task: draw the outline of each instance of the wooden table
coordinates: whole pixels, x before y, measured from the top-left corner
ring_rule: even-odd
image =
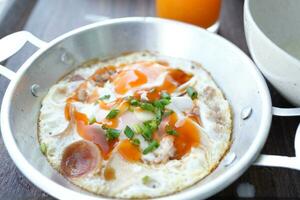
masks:
[[[155,16],[154,0],[45,0],[41,1],[31,0],[16,0],[6,17],[5,21],[0,22],[0,38],[10,33],[24,29],[29,31],[45,41],[49,41],[62,34],[68,31],[86,24],[109,17],[112,18],[130,16]],[[253,194],[253,188],[255,191],[255,197],[300,198],[300,172],[293,170],[274,168],[268,168],[250,167],[245,174],[225,190],[213,197],[239,197],[237,189],[244,189],[243,195],[247,195],[247,191]],[[26,179],[15,166],[8,154],[5,148],[2,140],[0,140],[0,199],[54,199],[43,192]],[[300,119],[296,117],[288,118],[282,118],[274,117],[268,140],[262,153],[294,156],[293,142],[296,129]],[[224,0],[221,19],[221,25],[219,34],[231,41],[244,51],[245,53],[249,54],[245,41],[243,25],[243,0]],[[8,61],[5,65],[16,71],[22,63],[33,53],[35,49],[29,45],[26,45],[23,50]],[[291,105],[287,102],[270,86],[274,106],[290,107]],[[0,79],[0,100],[2,98],[8,83],[2,76]]]

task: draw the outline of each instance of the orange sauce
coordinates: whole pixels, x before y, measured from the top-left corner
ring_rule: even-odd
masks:
[[[79,90],[85,90],[87,87],[87,83],[85,82],[81,84],[80,84],[78,88],[75,91],[73,95],[66,100],[66,105],[64,110],[65,118],[69,121],[71,118],[70,111],[71,113],[71,106],[72,102],[80,100],[78,98],[78,94]]]
[[[97,89],[94,89],[91,95],[90,96],[89,95],[87,99],[87,103],[92,103],[96,102],[99,98],[99,95]]]
[[[174,81],[178,84],[176,85],[180,85],[186,82],[191,79],[192,75],[190,75],[179,69],[172,69],[171,71],[170,69],[169,75],[173,80]]]
[[[175,127],[175,123],[177,122],[177,117],[175,113],[174,113],[169,116],[169,125],[176,130],[177,134],[174,138],[174,145],[176,150],[175,159],[179,159],[186,154],[190,152],[191,148],[194,147],[198,146],[200,143],[199,131],[200,131],[190,118],[186,118],[183,122],[183,124],[179,127]]]
[[[101,68],[96,71],[90,78],[91,79],[95,81],[97,81],[97,76],[101,75],[109,71],[111,71],[115,70],[115,66],[107,66],[102,68]]]
[[[199,116],[199,115],[189,113],[188,115],[187,113],[187,117],[188,117],[200,125],[201,125],[201,120]]]
[[[120,101],[122,102],[118,104],[115,108],[119,110],[119,112],[118,116],[115,117],[116,118],[110,119],[104,119],[104,121],[102,122],[100,122],[110,128],[117,128],[119,124],[119,117],[117,117],[119,116],[123,113],[127,111],[129,107],[129,103],[127,101],[123,100],[124,101]],[[120,102],[118,99],[116,102]],[[116,104],[115,102],[114,105]]]
[[[108,127],[109,128],[117,128],[119,124],[119,121],[117,117],[116,118],[110,119],[104,119],[102,123],[104,125]]]
[[[147,76],[141,72],[137,70],[135,70],[129,69],[131,70],[127,70],[123,71],[120,73],[115,77],[114,78],[113,84],[115,85],[115,91],[120,94],[124,94],[132,88],[140,86],[146,83],[147,83]]]
[[[89,120],[87,116],[84,114],[77,111],[76,112],[75,110],[74,115],[76,121],[81,121],[86,125],[88,125]]]
[[[118,102],[114,101],[116,102],[105,103],[104,101],[100,100],[98,100],[98,103],[101,109],[109,110],[113,108],[113,106]]]
[[[76,121],[76,125],[78,133],[81,137],[96,144],[100,148],[102,156],[105,160],[108,159],[111,153],[115,146],[118,142],[118,139],[112,140],[107,141],[106,138],[104,131],[97,124],[89,125],[87,116],[85,114],[75,111],[74,116]]]
[[[65,105],[64,112],[65,117],[69,122],[71,119],[71,114],[70,116],[71,108],[71,103],[75,100],[73,100],[69,98],[66,102],[66,107]]]
[[[101,147],[100,147],[103,158],[105,160],[109,159],[110,156],[114,148],[115,148],[119,141],[118,139],[114,139],[116,140],[111,140],[107,141],[108,146],[108,150],[106,151],[102,150]]]
[[[159,86],[151,89],[145,90],[141,90],[136,92],[134,96],[136,97],[134,98],[140,99],[140,95],[144,92],[148,93],[147,94],[147,98],[151,101],[153,101],[159,99],[162,91],[170,93],[174,92],[177,87],[182,84],[188,81],[192,76],[188,74],[187,74],[181,70],[177,69],[170,69],[169,68],[168,73],[165,78],[162,85]]]
[[[115,86],[115,91],[120,94],[124,94],[130,90],[131,89],[155,81],[160,74],[167,70],[167,66],[161,65],[155,62],[136,62],[136,63],[129,65],[123,66],[123,69],[113,77],[113,83]]]
[[[221,4],[221,0],[156,0],[156,10],[159,17],[172,19],[189,23],[203,27],[207,28],[214,24],[218,19],[220,14]]]
[[[128,139],[122,141],[118,148],[118,150],[122,157],[128,161],[132,162],[136,162],[140,160],[141,158],[141,153],[138,147],[130,142]]]
[[[106,167],[104,171],[104,176],[105,180],[110,181],[116,179],[115,171],[114,168],[110,167]]]
[[[123,94],[132,89],[152,81],[155,81],[160,74],[167,71],[168,73],[165,78],[162,85],[152,89],[140,90],[135,93],[135,97],[139,99],[142,92],[146,92],[149,100],[152,101],[160,98],[161,92],[164,91],[171,93],[180,85],[190,80],[191,76],[178,69],[173,69],[158,63],[152,62],[138,62],[131,65],[125,65],[120,72],[115,74],[112,79],[117,93]],[[84,114],[76,111],[70,114],[72,101],[78,101],[78,91],[87,88],[87,83],[85,82],[78,87],[75,92],[74,95],[67,99],[67,102],[65,108],[65,116],[69,121],[71,118],[71,114],[73,114],[76,122],[76,127],[79,135],[86,140],[91,141],[98,146],[104,159],[108,159],[113,149],[115,148],[119,141],[118,139],[112,140],[106,140],[105,131],[101,129],[99,124],[104,125],[110,128],[118,128],[119,124],[119,115],[127,111],[129,107],[129,104],[127,100],[119,99],[113,102],[107,103],[101,100],[97,101],[101,109],[110,110],[114,107],[120,111],[117,117],[110,119],[105,119],[102,121],[90,125],[88,117]],[[169,136],[174,138],[174,143],[176,150],[175,158],[179,159],[184,155],[189,152],[192,147],[199,145],[200,141],[198,129],[192,120],[193,120],[200,124],[199,116],[194,116],[190,115],[183,123],[181,127],[176,128],[175,125],[178,116],[174,113],[166,119],[168,124],[176,130],[178,134],[177,136]],[[136,162],[141,160],[141,153],[139,148],[126,139],[122,141],[118,146],[118,150],[123,158],[131,162]],[[162,129],[154,133],[154,139],[159,140],[166,135],[163,127]],[[98,99],[98,96],[95,91],[87,98],[87,102]],[[90,77],[90,79],[95,79],[95,76],[105,72],[107,69],[100,68],[95,74]],[[111,174],[111,172],[106,173]]]
[[[179,159],[184,155],[189,152],[190,152],[191,148],[194,147],[198,146],[200,142],[199,134],[199,130],[192,122],[189,118],[187,118],[182,126],[174,129],[177,131],[178,135],[179,136],[175,137],[174,144],[176,151],[176,153],[175,158]]]

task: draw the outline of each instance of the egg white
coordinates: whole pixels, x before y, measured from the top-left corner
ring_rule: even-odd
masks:
[[[82,81],[77,81],[71,82],[70,77],[75,74],[80,75],[85,78],[89,77],[99,68],[109,65],[129,64],[138,61],[167,61],[171,66],[193,74],[195,76],[187,83],[177,89],[182,89],[188,85],[192,84],[199,94],[197,103],[200,108],[200,116],[202,124],[199,130],[201,144],[197,147],[193,147],[190,152],[184,156],[179,160],[171,160],[153,165],[154,159],[163,159],[162,156],[174,151],[168,140],[162,141],[160,147],[153,152],[142,156],[143,163],[131,163],[124,160],[115,150],[109,160],[102,162],[102,167],[85,176],[76,178],[68,178],[71,182],[78,186],[96,194],[119,198],[135,198],[156,197],[174,193],[194,184],[209,174],[218,164],[230,145],[230,141],[232,128],[232,118],[229,104],[207,71],[203,69],[200,65],[190,61],[162,56],[153,53],[145,52],[137,52],[131,54],[100,62],[89,67],[79,68],[60,82],[50,88],[49,92],[43,100],[40,112],[39,129],[39,142],[44,143],[47,147],[46,157],[52,166],[59,171],[63,151],[69,144],[82,139],[76,132],[75,129],[68,128],[68,122],[65,118],[64,114],[65,100],[71,95],[74,90]],[[95,117],[99,120],[106,116],[107,111],[99,109],[99,106],[87,105],[77,102],[74,106],[89,117]],[[185,97],[172,97],[171,104],[167,105],[176,112],[178,116],[191,107],[191,101]],[[114,168],[116,173],[116,179],[111,181],[106,181],[101,172],[106,166],[110,166]],[[99,89],[99,93],[110,95],[112,99],[106,101],[113,101],[116,97],[110,84],[105,84],[104,87]],[[152,118],[151,113],[143,113],[135,112],[135,118],[136,122]],[[149,183],[142,183],[145,176],[151,177]],[[146,147],[147,143],[140,137],[142,147]],[[122,133],[120,138],[126,138]],[[158,84],[159,78],[153,85]]]

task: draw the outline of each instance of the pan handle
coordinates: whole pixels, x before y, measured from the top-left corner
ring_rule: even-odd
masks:
[[[39,48],[41,48],[47,45],[47,43],[41,40],[27,31],[19,31],[21,32],[16,32],[5,37],[0,40],[0,62],[1,62],[7,59],[19,51],[24,45],[27,41]],[[15,72],[12,71],[8,69],[1,65],[0,66],[0,75],[2,75],[11,80],[15,77]]]
[[[295,157],[282,156],[276,155],[267,155],[261,154],[258,158],[253,164],[257,166],[281,167],[285,168],[289,168],[293,169],[300,170],[300,123],[299,123],[295,136],[294,146],[295,150]],[[300,116],[300,108],[281,108],[273,107],[272,111],[274,116]]]

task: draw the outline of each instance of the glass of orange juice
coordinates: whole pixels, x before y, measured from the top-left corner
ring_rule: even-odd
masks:
[[[221,0],[156,0],[156,8],[157,16],[164,18],[167,18],[185,22],[200,26],[209,30],[213,32],[216,32],[219,26],[219,19],[221,7]]]

